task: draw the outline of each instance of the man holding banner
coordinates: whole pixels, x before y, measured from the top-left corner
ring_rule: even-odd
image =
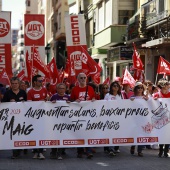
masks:
[[[3,97],[2,102],[16,102],[27,101],[27,95],[25,91],[20,89],[19,90],[20,85],[20,81],[19,78],[15,77],[12,77],[11,80],[11,89],[6,91]],[[20,152],[21,150],[16,149],[18,150],[13,150],[13,155],[12,153],[11,159],[15,159],[19,157],[20,156]]]
[[[77,77],[77,82],[78,80],[79,85],[74,87],[71,93],[71,97],[70,95],[71,101],[75,101],[79,103],[79,102],[89,100],[94,101],[95,99],[95,93],[92,87],[87,85],[86,86],[87,77],[85,73],[79,73]],[[78,158],[82,158],[82,153],[83,155],[84,149],[82,148],[77,148],[77,156]],[[86,151],[87,153],[87,158],[91,158],[93,157],[92,150],[89,148],[88,147]]]
[[[43,82],[41,75],[37,75],[32,78],[33,88],[29,90],[27,96],[28,94],[28,101],[44,101],[42,100],[46,101],[47,99],[47,91],[46,89],[42,87],[42,80]],[[46,159],[45,158],[43,154],[43,150],[42,148],[40,149],[34,149],[34,154],[33,159],[37,159],[38,158],[44,160],[42,159]]]

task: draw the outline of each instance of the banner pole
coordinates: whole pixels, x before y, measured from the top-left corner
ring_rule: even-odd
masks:
[[[156,76],[155,85],[156,85],[158,74],[157,72]]]

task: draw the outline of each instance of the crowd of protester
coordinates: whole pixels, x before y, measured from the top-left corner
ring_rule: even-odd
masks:
[[[169,86],[169,82],[163,78],[158,81],[157,85],[154,85],[151,81],[147,80],[144,82],[136,81],[136,84],[132,87],[130,83],[122,84],[121,79],[116,79],[110,84],[105,83],[105,84],[96,85],[95,83],[87,78],[86,74],[80,72],[77,78],[78,85],[71,84],[59,83],[56,86],[56,90],[54,94],[50,90],[50,82],[43,84],[43,78],[41,75],[37,75],[32,78],[32,83],[30,86],[29,82],[20,81],[18,77],[11,77],[11,84],[10,88],[6,88],[0,83],[0,96],[1,102],[10,102],[33,101],[50,101],[54,103],[58,100],[62,101],[71,102],[79,102],[87,100],[90,101],[95,102],[95,100],[124,100],[129,99],[133,101],[137,99],[142,100],[147,100],[151,98],[155,99],[162,98],[170,98]],[[82,158],[85,152],[88,158],[92,158],[95,151],[95,149],[90,147],[84,148],[77,148],[77,158]],[[64,148],[51,148],[50,159],[57,159],[62,160],[62,155],[66,153]],[[169,144],[160,144],[158,156],[161,157],[168,157],[169,148]],[[120,153],[119,146],[111,147],[104,147],[104,152],[108,152],[109,156],[116,156],[117,153]],[[33,149],[32,152],[34,153],[33,158],[36,159],[45,159],[44,153],[44,149]],[[137,152],[139,157],[143,157],[143,153],[142,151],[144,147],[151,149],[153,148],[149,145],[145,146],[141,145],[137,145]],[[12,150],[12,159],[18,158],[20,156],[21,150]],[[132,155],[135,154],[135,146],[130,146],[130,152]],[[28,150],[24,150],[25,155]]]

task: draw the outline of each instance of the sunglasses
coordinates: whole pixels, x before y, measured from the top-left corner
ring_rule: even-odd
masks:
[[[104,87],[101,89],[108,89],[108,87]]]
[[[111,87],[117,87],[118,89],[118,85],[114,85]]]
[[[80,77],[80,79],[86,79],[86,77]]]
[[[138,86],[137,89],[143,89],[143,87],[142,86]]]
[[[37,82],[41,82],[40,83],[44,81],[42,80],[37,80]]]

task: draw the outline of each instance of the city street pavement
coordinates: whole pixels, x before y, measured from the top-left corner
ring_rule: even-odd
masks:
[[[118,156],[113,157],[109,157],[107,153],[104,153],[103,148],[94,148],[96,149],[96,153],[94,153],[94,157],[91,159],[87,159],[85,154],[83,158],[76,158],[76,150],[75,148],[66,150],[66,155],[63,156],[63,160],[51,159],[50,158],[50,149],[46,149],[48,150],[43,154],[47,157],[46,158],[45,160],[37,160],[32,159],[33,153],[29,149],[27,155],[21,154],[20,158],[16,159],[10,159],[11,153],[10,149],[5,151],[3,150],[0,151],[0,170],[166,170],[170,169],[170,158],[158,158],[158,150],[151,150],[147,149],[143,150],[144,156],[145,157],[138,157],[136,152],[134,156],[130,155],[129,148],[131,147],[127,146],[125,147],[120,147],[121,152],[116,155]]]

